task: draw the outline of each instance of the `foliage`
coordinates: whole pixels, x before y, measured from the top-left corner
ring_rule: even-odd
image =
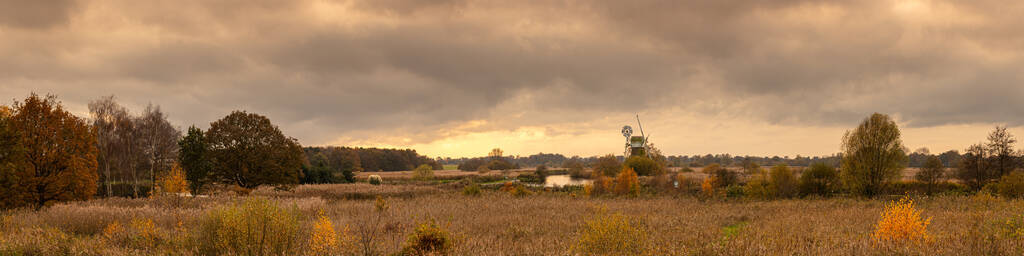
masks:
[[[435,221],[432,220],[418,225],[412,234],[410,234],[402,248],[401,255],[448,255],[454,248],[455,245],[453,236],[445,229],[440,227]]]
[[[584,221],[583,226],[577,233],[577,242],[572,246],[572,251],[580,255],[640,255],[645,253],[648,241],[648,232],[643,228],[639,222],[617,213],[613,214],[608,214],[602,211],[596,215],[590,217]]]
[[[839,183],[838,175],[835,168],[825,163],[818,162],[812,165],[801,174],[800,179],[800,194],[804,196],[813,195],[828,196],[834,193]]]
[[[428,165],[424,164],[419,166],[413,171],[413,178],[419,180],[428,180],[433,179],[434,175],[433,168]]]
[[[543,179],[549,175],[547,166],[545,165],[540,165],[536,166],[534,174],[538,176],[541,180],[543,183]]]
[[[1000,195],[1007,198],[1019,198],[1024,197],[1024,171],[1016,171],[1002,177],[999,182],[994,186],[996,186],[995,191]]]
[[[737,184],[738,182],[738,177],[737,173],[727,168],[722,168],[716,164],[712,164],[704,168],[704,171],[708,173],[713,177],[714,177],[712,185],[717,188],[722,188]]]
[[[189,190],[189,185],[184,173],[179,165],[173,165],[171,170],[158,180],[157,186],[159,191],[165,193],[184,193]]]
[[[638,195],[640,187],[637,174],[630,168],[626,167],[620,172],[616,178],[615,183],[614,193],[621,195]]]
[[[784,163],[771,168],[769,174],[769,190],[772,197],[777,198],[790,198],[796,196],[799,191],[798,182],[792,171]]]
[[[603,175],[611,177],[616,176],[623,168],[623,164],[615,155],[608,154],[597,159],[593,166],[593,170],[596,172],[601,172]]]
[[[1000,178],[990,167],[989,156],[988,151],[983,144],[978,144],[969,146],[959,163],[956,173],[957,178],[975,190],[978,190]]]
[[[480,174],[485,174],[491,171],[490,170],[486,165],[482,165],[478,167],[476,171]]]
[[[661,166],[653,159],[641,156],[631,156],[625,161],[624,165],[628,168],[633,169],[638,175],[642,176],[646,176],[662,174],[664,172],[664,168]]]
[[[1014,239],[1024,239],[1024,214],[1020,214],[1009,218],[1001,225],[1002,236],[1009,238]]]
[[[752,198],[763,199],[768,199],[772,197],[772,195],[769,186],[768,174],[762,170],[756,173],[752,174],[751,178],[745,185],[744,189],[746,195]]]
[[[336,231],[335,227],[331,219],[326,216],[321,209],[317,214],[316,220],[314,221],[309,240],[309,255],[334,255],[342,253],[344,250],[349,248],[350,242],[347,238],[347,227],[340,230],[340,232]]]
[[[872,235],[873,240],[877,242],[894,242],[898,243],[909,242],[922,242],[931,238],[926,229],[932,218],[921,218],[922,211],[915,209],[913,200],[908,197],[903,197],[897,202],[891,202],[886,205],[882,214],[881,218],[877,224],[876,229]]]
[[[941,161],[938,157],[933,155],[928,157],[924,164],[920,169],[918,173],[915,174],[915,179],[920,182],[928,184],[928,189],[927,193],[929,194],[933,193],[934,187],[943,177],[944,167]]]
[[[210,154],[214,173],[220,181],[248,189],[252,189],[262,185],[273,185],[282,189],[290,188],[299,182],[304,154],[298,142],[293,138],[287,137],[265,117],[257,114],[240,111],[236,111],[223,118],[212,123],[206,134],[210,147]]]
[[[716,188],[714,185],[716,182],[715,183],[715,178],[714,176],[710,176],[710,177],[704,179],[701,184],[701,191],[703,196],[710,197],[714,196]]]
[[[268,200],[255,198],[250,198],[241,203],[236,203],[211,210],[201,223],[199,237],[200,249],[203,254],[262,255],[292,255],[296,253],[300,226],[298,209],[285,209]]]
[[[567,169],[570,176],[570,177],[575,178],[584,178],[587,176],[584,172],[584,166],[581,162],[574,160],[567,160],[563,166],[563,167]]]
[[[304,163],[301,169],[303,174],[300,180],[301,184],[329,184],[347,182],[347,180],[343,177],[339,177],[339,174],[329,166],[327,157],[323,153],[318,153],[309,158],[308,163]]]
[[[0,208],[31,207],[38,209],[56,202],[75,200],[87,200],[96,193],[98,177],[97,170],[97,150],[95,132],[84,120],[73,115],[64,109],[53,95],[42,98],[32,93],[24,102],[16,102],[9,117],[3,118],[4,134],[0,136],[4,140],[2,162],[0,162],[0,185],[6,185],[0,192]]]
[[[459,164],[458,163],[457,169],[464,171],[477,171],[482,167],[486,167],[487,163],[487,161],[483,159],[473,159],[467,160]]]
[[[462,193],[467,196],[479,196],[481,193],[481,188],[479,184],[470,180],[468,184],[464,187]]]
[[[856,129],[847,132],[844,136],[842,145],[843,151],[840,176],[844,184],[852,193],[863,196],[872,197],[880,194],[887,183],[896,179],[901,171],[906,165],[907,157],[900,136],[900,131],[895,122],[887,115],[876,113],[865,119]]]
[[[368,183],[374,185],[380,185],[382,182],[383,181],[381,176],[377,175],[369,175],[368,178]]]
[[[506,170],[515,169],[519,167],[517,166],[506,159],[504,158],[497,158],[497,159],[490,160],[486,166],[489,170]]]
[[[503,184],[501,191],[506,192],[513,196],[518,197],[528,196],[533,194],[533,192],[526,188],[522,183],[510,181]]]
[[[202,130],[194,126],[190,126],[185,136],[178,141],[179,149],[178,160],[182,169],[184,169],[189,185],[189,189],[193,195],[197,195],[201,193],[206,186],[211,182],[211,172],[212,164],[209,158],[209,146]]]

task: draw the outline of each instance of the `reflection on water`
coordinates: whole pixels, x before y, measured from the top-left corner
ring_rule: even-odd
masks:
[[[559,187],[569,185],[580,185],[589,184],[593,181],[586,179],[575,179],[570,177],[570,175],[552,175],[546,177],[544,185],[546,187]]]

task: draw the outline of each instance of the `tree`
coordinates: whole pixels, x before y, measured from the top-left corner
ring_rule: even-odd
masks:
[[[88,107],[93,121],[93,126],[96,130],[97,134],[98,160],[99,169],[103,170],[101,178],[105,187],[106,196],[112,196],[113,189],[111,185],[114,174],[111,170],[118,171],[122,161],[118,158],[124,155],[120,152],[123,146],[119,137],[121,133],[117,130],[124,127],[118,124],[124,119],[129,117],[128,111],[123,107],[116,103],[114,96],[110,95],[88,103]]]
[[[567,169],[571,178],[582,178],[586,176],[584,173],[584,165],[579,161],[574,159],[570,159],[563,164],[563,168]]]
[[[768,187],[771,195],[776,198],[790,198],[797,195],[798,191],[798,182],[791,169],[784,164],[780,164],[771,168],[769,172],[769,185]]]
[[[140,149],[145,155],[145,164],[148,165],[150,180],[151,184],[156,184],[157,177],[163,175],[162,173],[171,169],[177,158],[179,147],[178,142],[182,133],[171,125],[162,111],[159,106],[155,106],[150,104],[146,108],[139,120],[137,128],[140,135]]]
[[[12,127],[11,119],[12,111],[6,106],[0,106],[0,209],[5,209],[25,206],[27,199],[23,198],[24,194],[20,188],[18,172],[19,164],[23,164],[22,160],[24,156],[24,148],[20,143],[20,133]]]
[[[647,176],[660,174],[663,170],[659,164],[654,160],[650,158],[643,156],[631,156],[625,161],[624,165],[628,168],[633,169],[638,175],[643,176]]]
[[[14,186],[1,188],[5,197],[0,199],[5,207],[31,206],[38,210],[55,202],[64,201],[89,199],[96,193],[98,177],[97,170],[97,152],[95,132],[84,119],[79,118],[64,110],[59,101],[53,95],[42,98],[33,93],[23,103],[15,102],[13,113],[6,120],[7,125],[18,133],[12,144],[4,146],[6,151],[18,154],[4,157],[2,178],[9,180],[4,182]],[[17,150],[11,151],[12,145],[17,145]],[[8,133],[6,139],[11,140]]]
[[[801,174],[800,179],[800,193],[805,196],[810,195],[816,195],[827,196],[834,192],[835,188],[839,182],[838,176],[834,167],[824,163],[819,162],[811,165],[808,169]]]
[[[488,155],[488,156],[492,158],[502,158],[503,154],[503,150],[502,150],[499,148],[495,148],[490,151]]]
[[[594,171],[603,173],[605,176],[614,177],[623,169],[623,165],[618,158],[613,155],[609,154],[602,157],[598,158],[596,162],[593,167]]]
[[[716,163],[703,167],[702,171],[710,175],[712,180],[712,186],[715,188],[722,188],[730,186],[736,184],[738,181],[738,175],[733,171],[722,167]]]
[[[189,189],[189,185],[184,172],[179,165],[174,164],[169,171],[162,175],[162,177],[158,180],[155,191],[156,190],[162,193],[173,193],[171,194],[184,193]]]
[[[265,117],[257,114],[240,111],[236,111],[223,118],[212,123],[205,135],[210,149],[210,159],[213,164],[212,171],[218,180],[250,190],[262,185],[273,185],[279,189],[288,189],[298,183],[301,175],[303,152],[298,142],[293,138],[287,137]]]
[[[876,113],[863,121],[855,130],[847,132],[844,136],[842,146],[843,150],[842,165],[840,176],[844,184],[855,194],[868,197],[873,197],[881,193],[885,185],[898,177],[901,170],[906,166],[907,156],[900,137],[900,132],[895,122],[887,115]]]
[[[996,126],[994,131],[989,134],[987,146],[988,148],[990,158],[990,166],[995,175],[999,176],[995,178],[1001,177],[1015,170],[1017,166],[1015,153],[1013,147],[1013,146],[1016,141],[1011,133],[1010,135],[1005,126]]]
[[[194,126],[189,126],[187,134],[178,141],[179,149],[178,160],[184,172],[189,185],[189,189],[193,195],[197,195],[201,193],[206,185],[210,183],[211,179],[211,172],[212,164],[209,159],[209,146],[202,130]]]
[[[929,194],[933,193],[935,187],[938,182],[942,179],[944,172],[944,167],[941,161],[938,156],[933,155],[928,158],[920,169],[918,173],[915,174],[915,179],[920,182],[927,184],[927,193]]]
[[[999,178],[991,169],[987,160],[989,152],[983,144],[979,143],[971,146],[967,149],[961,160],[957,169],[957,178],[975,190],[979,190],[987,184]]]
[[[423,164],[419,166],[413,171],[413,175],[414,179],[421,180],[428,180],[432,179],[434,175],[433,168],[427,164]]]

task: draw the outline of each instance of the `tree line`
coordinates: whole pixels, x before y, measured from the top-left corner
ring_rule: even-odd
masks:
[[[160,107],[150,104],[141,113],[135,114],[117,102],[114,96],[103,97],[88,103],[90,118],[78,117],[66,110],[54,95],[41,96],[33,93],[22,101],[16,101],[10,106],[0,105],[0,209],[24,207],[40,208],[61,201],[90,199],[94,196],[142,197],[149,195],[161,180],[187,180],[191,194],[203,193],[213,185],[235,187],[240,191],[248,191],[264,185],[287,189],[301,183],[325,183],[352,182],[355,172],[366,170],[392,171],[405,170],[424,164],[440,169],[440,164],[411,150],[329,147],[302,147],[295,138],[286,136],[266,116],[242,111],[235,111],[212,123],[206,131],[191,125],[184,134],[170,123]],[[170,175],[180,175],[186,177],[166,177]]]

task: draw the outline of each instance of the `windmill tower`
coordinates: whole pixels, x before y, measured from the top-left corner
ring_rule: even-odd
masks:
[[[626,140],[626,149],[624,153],[625,157],[628,158],[632,156],[640,156],[647,157],[648,145],[648,138],[650,137],[645,135],[642,128],[642,124],[640,122],[639,117],[637,114],[638,128],[640,129],[641,135],[639,136],[632,136],[633,130],[631,126],[627,125],[622,128],[622,133]]]

